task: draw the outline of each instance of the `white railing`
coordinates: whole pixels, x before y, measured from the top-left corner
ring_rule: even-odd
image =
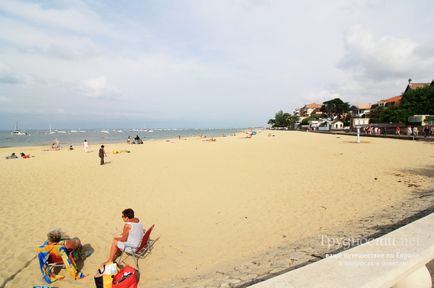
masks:
[[[427,216],[376,239],[345,251],[325,258],[317,262],[250,286],[252,288],[273,288],[330,287],[337,288],[341,287],[385,288],[426,288],[431,287],[431,276],[425,265],[434,258],[434,213]]]

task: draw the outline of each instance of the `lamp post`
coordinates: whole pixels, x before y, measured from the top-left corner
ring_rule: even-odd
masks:
[[[356,142],[359,143],[360,143],[360,129],[361,127],[360,126],[356,126],[357,131],[357,135]]]

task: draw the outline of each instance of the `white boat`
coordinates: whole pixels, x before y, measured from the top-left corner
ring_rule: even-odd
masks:
[[[18,130],[15,130],[11,132],[11,135],[21,136],[30,135],[29,133]]]
[[[102,133],[109,134],[109,131],[107,130],[101,130],[100,132]]]
[[[70,130],[70,133],[77,133],[79,131],[77,130]]]
[[[16,122],[15,129],[15,130],[11,132],[11,135],[20,136],[25,136],[30,135],[30,134],[24,131],[19,130],[18,127],[18,122]]]
[[[52,131],[51,124],[49,124],[49,134],[53,134],[56,133]]]
[[[56,130],[56,132],[62,134],[66,134],[67,132],[63,130]]]

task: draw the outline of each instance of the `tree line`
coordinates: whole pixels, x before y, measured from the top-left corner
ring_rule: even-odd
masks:
[[[387,107],[378,106],[372,109],[366,117],[370,118],[370,123],[397,123],[408,124],[408,117],[414,115],[434,115],[434,84],[426,87],[414,89],[408,89],[402,96],[401,101],[399,106]],[[336,119],[343,121],[345,126],[349,126],[351,118],[350,110],[355,107],[346,102],[342,101],[339,97],[322,103],[320,110],[322,115],[315,114],[302,120],[301,124],[306,125],[313,120],[317,120],[321,118],[326,118],[330,120]],[[299,121],[299,116],[285,112],[282,109],[275,114],[275,118],[269,119],[268,124],[275,128],[281,127],[294,128]],[[434,116],[430,116],[427,121],[434,121]]]

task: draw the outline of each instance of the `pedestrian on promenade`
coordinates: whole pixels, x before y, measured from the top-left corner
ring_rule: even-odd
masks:
[[[395,130],[396,135],[400,136],[400,128],[398,125]]]
[[[414,136],[418,136],[418,130],[417,126],[414,126],[413,129],[413,134]]]
[[[101,145],[101,148],[99,149],[100,165],[104,165],[104,157],[106,157],[107,156],[104,150],[104,145]]]
[[[424,132],[424,136],[427,137],[429,136],[430,128],[427,126],[425,126],[423,130]]]

